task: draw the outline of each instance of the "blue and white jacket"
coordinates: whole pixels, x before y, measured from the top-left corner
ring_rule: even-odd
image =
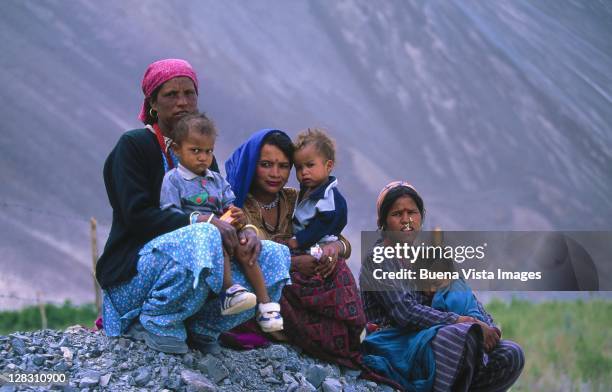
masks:
[[[300,249],[306,250],[318,242],[335,241],[347,223],[347,205],[346,201],[337,188],[338,180],[331,175],[326,182],[314,190],[307,198],[299,200],[294,213],[293,222],[293,231]],[[303,190],[301,190],[299,195],[303,194]]]

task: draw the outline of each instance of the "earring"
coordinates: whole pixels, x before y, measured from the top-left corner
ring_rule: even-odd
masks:
[[[156,118],[156,111],[152,108],[149,109],[149,114],[151,118]]]

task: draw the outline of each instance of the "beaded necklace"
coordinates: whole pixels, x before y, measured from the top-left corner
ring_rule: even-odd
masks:
[[[278,231],[280,223],[280,207],[279,203],[280,197],[278,192],[274,201],[268,204],[263,204],[258,201],[254,199],[257,203],[260,208],[268,211],[273,210],[271,209],[276,208],[276,224],[273,228],[266,222],[262,211],[261,214],[263,225],[264,230],[269,234],[276,234]]]
[[[176,166],[178,162],[177,158],[171,149],[166,146],[165,140],[158,123],[153,124],[154,132],[162,153],[162,157],[164,168],[164,172],[168,172],[168,171]]]
[[[264,204],[258,201],[258,205],[265,210],[269,211],[270,210],[276,207],[279,201],[280,197],[278,193],[276,194],[276,198],[271,202],[267,204]]]

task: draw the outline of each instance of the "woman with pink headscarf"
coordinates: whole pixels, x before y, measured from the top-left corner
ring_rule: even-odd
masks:
[[[113,213],[112,228],[103,253],[96,266],[96,277],[103,290],[103,326],[108,337],[124,335],[145,341],[150,348],[171,353],[184,353],[188,351],[187,340],[193,348],[205,350],[210,348],[220,333],[253,317],[254,309],[230,316],[221,316],[218,298],[207,301],[210,292],[219,293],[223,277],[223,247],[230,252],[240,249],[235,258],[243,264],[256,262],[260,264],[271,300],[278,302],[283,287],[289,278],[289,253],[285,247],[266,241],[259,241],[253,229],[238,231],[231,225],[209,214],[187,215],[176,211],[160,209],[160,191],[164,174],[178,163],[170,147],[173,128],[182,116],[197,112],[198,80],[190,64],[184,60],[167,59],[151,63],[143,76],[142,89],[145,96],[139,118],[145,124],[144,128],[129,131],[123,134],[109,155],[104,166],[104,181]],[[232,271],[236,283],[247,284],[239,268]],[[219,171],[214,159],[210,169]]]

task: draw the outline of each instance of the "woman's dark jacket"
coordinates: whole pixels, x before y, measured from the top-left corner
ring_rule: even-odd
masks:
[[[139,251],[145,243],[161,235],[189,224],[189,217],[179,212],[160,209],[160,192],[164,174],[164,169],[160,147],[154,134],[149,129],[135,129],[123,134],[106,160],[103,171],[104,180],[107,193],[113,212],[112,224],[110,233],[103,252],[96,265],[96,277],[101,287],[105,289],[135,277]],[[216,161],[213,159],[212,170],[218,171]]]

